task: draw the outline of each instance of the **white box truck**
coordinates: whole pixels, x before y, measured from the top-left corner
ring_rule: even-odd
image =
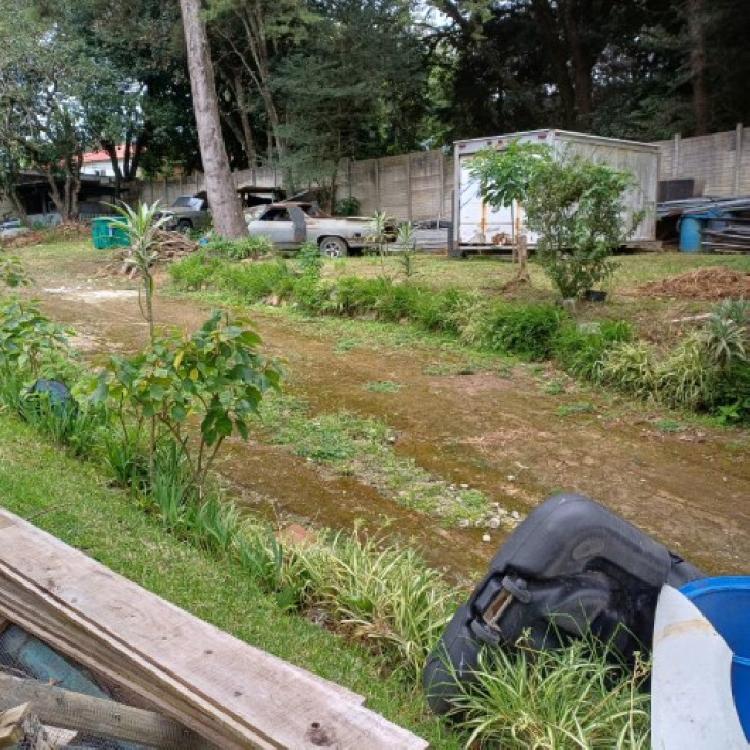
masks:
[[[454,190],[452,255],[464,256],[472,252],[495,251],[510,251],[519,231],[526,231],[528,243],[531,248],[536,244],[536,235],[525,230],[523,206],[517,204],[497,210],[485,202],[480,194],[478,180],[472,177],[469,170],[470,162],[477,152],[489,148],[502,149],[515,140],[549,145],[555,155],[569,154],[578,155],[632,173],[635,184],[625,194],[626,210],[629,216],[643,210],[643,217],[626,244],[632,247],[647,247],[656,245],[655,236],[657,188],[659,165],[659,148],[655,145],[553,129],[544,129],[507,134],[493,137],[456,141],[454,145]]]

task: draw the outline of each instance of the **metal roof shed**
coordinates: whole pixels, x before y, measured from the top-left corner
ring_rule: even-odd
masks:
[[[604,163],[633,174],[636,183],[625,195],[628,216],[644,210],[644,215],[627,244],[631,246],[646,247],[655,242],[656,209],[659,154],[658,146],[640,142],[602,137],[555,129],[541,129],[507,134],[499,136],[456,141],[454,145],[454,206],[453,243],[454,253],[461,255],[480,249],[508,249],[514,244],[518,228],[523,225],[524,215],[523,206],[516,205],[498,210],[485,203],[479,192],[478,181],[470,176],[469,167],[471,160],[476,153],[487,148],[502,149],[514,140],[549,144],[555,154],[578,154],[594,161]],[[530,246],[536,243],[536,235],[527,232]]]

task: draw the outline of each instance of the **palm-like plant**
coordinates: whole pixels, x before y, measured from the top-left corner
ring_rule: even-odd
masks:
[[[384,211],[376,211],[371,222],[371,234],[367,239],[377,250],[380,258],[382,275],[385,276],[385,266],[384,262],[385,252],[385,247],[388,237],[388,226],[390,219]]]
[[[416,239],[414,227],[411,222],[404,222],[399,225],[397,237],[396,241],[401,250],[401,254],[399,258],[405,276],[409,278],[415,274],[416,246]]]
[[[142,289],[145,300],[145,309],[139,289],[139,306],[142,314],[148,324],[150,341],[153,343],[155,336],[154,328],[153,301],[154,283],[151,267],[158,257],[156,246],[156,234],[170,218],[166,216],[158,216],[159,202],[155,200],[154,204],[141,203],[135,208],[122,204],[114,207],[120,217],[112,222],[112,226],[127,233],[130,239],[129,259],[142,283]]]

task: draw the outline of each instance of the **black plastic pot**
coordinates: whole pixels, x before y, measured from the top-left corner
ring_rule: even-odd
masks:
[[[585,299],[590,302],[605,302],[607,297],[607,291],[588,289],[585,293]]]

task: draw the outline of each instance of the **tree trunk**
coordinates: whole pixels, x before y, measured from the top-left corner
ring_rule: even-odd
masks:
[[[590,128],[591,124],[592,102],[592,78],[593,62],[581,38],[579,13],[577,4],[571,0],[567,0],[561,7],[568,44],[573,72],[576,119],[577,126],[585,130]]]
[[[257,155],[255,143],[250,122],[248,105],[241,74],[237,71],[234,77],[233,84],[242,129],[244,144],[244,148],[249,168],[257,165]]]
[[[205,26],[201,14],[200,0],[180,0],[186,44],[194,110],[209,202],[212,208],[215,228],[219,235],[231,238],[238,238],[247,235],[247,229],[231,174],[225,146],[222,136],[213,68],[210,56]]]
[[[570,128],[575,126],[575,111],[574,90],[568,67],[568,56],[560,37],[559,22],[548,0],[532,0],[532,11],[539,25],[540,31],[549,55],[553,73],[557,86],[562,108],[563,122],[563,127]]]
[[[708,104],[709,100],[706,77],[706,50],[704,28],[704,0],[687,0],[686,10],[688,15],[687,22],[690,47],[690,65],[693,95],[693,109],[695,121],[695,135],[705,135],[709,129]]]

